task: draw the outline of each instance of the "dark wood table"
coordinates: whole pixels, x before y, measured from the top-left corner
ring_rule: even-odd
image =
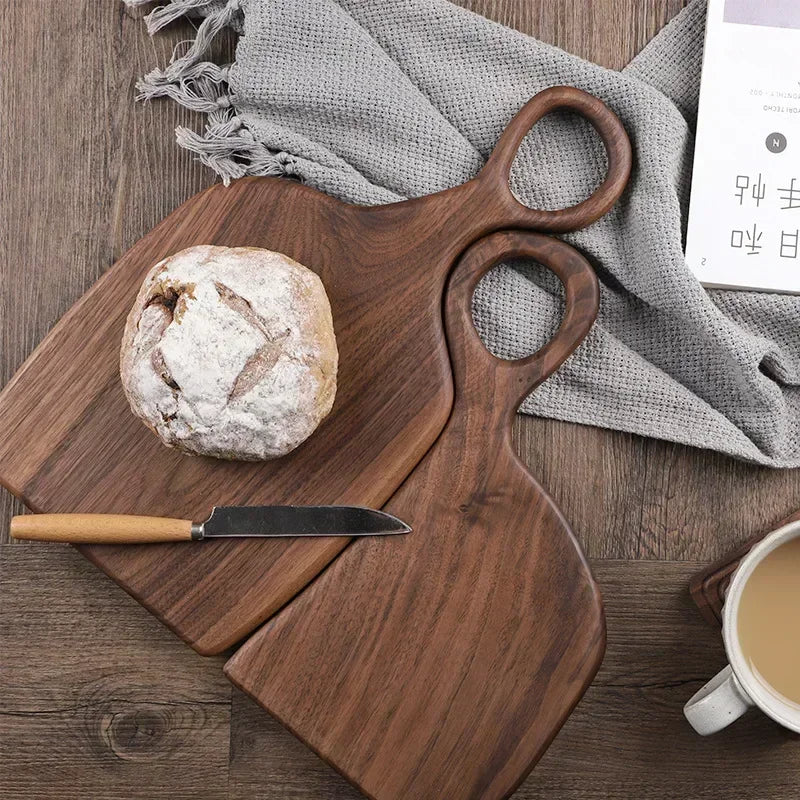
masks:
[[[606,598],[609,637],[607,655],[597,679],[542,761],[515,797],[591,800],[595,798],[796,799],[800,747],[756,713],[708,741],[695,737],[681,715],[682,703],[725,662],[719,635],[702,621],[686,592],[691,573],[800,506],[800,472],[758,469],[712,453],[587,427],[521,417],[516,426],[516,447],[574,523]],[[200,659],[122,591],[68,547],[8,544],[7,521],[20,505],[2,491],[0,514],[0,793],[4,800],[65,800],[69,798],[344,800],[359,797],[355,790],[221,677],[222,658]],[[175,43],[192,35],[187,22],[149,40],[136,13],[114,0],[0,0],[0,379],[4,384],[59,317],[126,249],[178,204],[213,181],[213,175],[173,143],[176,124],[200,128],[202,118],[171,103],[133,104],[134,82],[145,71],[166,62]],[[680,0],[461,0],[480,13],[611,67],[621,68],[682,5]],[[233,39],[225,35],[214,47],[218,59],[230,59]]]

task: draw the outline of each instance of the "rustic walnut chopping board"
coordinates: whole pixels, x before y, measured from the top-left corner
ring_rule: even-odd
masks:
[[[440,438],[388,503],[387,510],[406,519],[415,530],[407,536],[353,542],[324,573],[246,642],[226,665],[227,675],[371,798],[379,800],[489,800],[508,796],[538,760],[595,674],[604,652],[605,626],[599,594],[574,537],[559,510],[514,454],[510,435],[514,412],[529,391],[555,370],[583,338],[594,320],[599,300],[597,282],[589,263],[573,249],[555,239],[528,233],[494,233],[469,249],[456,268],[446,294],[447,337],[455,376],[455,409]],[[566,313],[557,335],[540,352],[519,362],[503,362],[487,353],[472,325],[471,298],[479,277],[504,258],[529,256],[555,271],[566,287]]]
[[[576,89],[556,87],[530,100],[508,126],[482,173],[468,184],[432,196],[387,206],[368,208],[347,205],[301,185],[283,179],[243,179],[227,189],[218,185],[190,199],[131,249],[67,313],[0,394],[0,481],[34,510],[44,512],[113,512],[204,519],[213,504],[344,503],[381,506],[420,460],[444,426],[452,405],[451,372],[440,320],[442,287],[455,258],[472,242],[494,229],[517,227],[559,232],[587,225],[608,211],[623,189],[630,169],[630,145],[618,119],[599,101]],[[143,276],[160,258],[196,244],[259,246],[284,252],[319,273],[330,297],[340,354],[339,388],[333,412],[312,438],[291,455],[272,463],[248,464],[189,457],[165,448],[129,411],[118,379],[118,350],[125,319]],[[217,653],[246,635],[285,603],[343,549],[346,540],[219,541],[200,545],[84,546],[80,550],[201,653]],[[554,212],[527,210],[509,192],[508,174],[516,149],[529,128],[544,114],[565,107],[585,115],[599,131],[609,155],[609,177],[591,198],[572,208]]]

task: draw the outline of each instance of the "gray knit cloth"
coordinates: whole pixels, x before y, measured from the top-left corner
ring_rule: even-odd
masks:
[[[800,466],[800,299],[791,296],[703,290],[684,264],[682,241],[687,209],[706,5],[695,0],[621,73],[605,69],[440,0],[176,0],[149,15],[151,33],[186,12],[204,17],[190,50],[140,82],[142,97],[168,96],[210,115],[204,134],[178,129],[178,140],[227,181],[243,175],[285,175],[353,203],[380,204],[431,193],[465,182],[479,170],[508,121],[527,99],[556,83],[577,86],[603,99],[621,118],[634,143],[635,165],[631,184],[616,209],[589,229],[563,237],[591,258],[602,283],[602,303],[598,322],[583,346],[522,405],[527,413],[636,433],[715,450],[761,464],[783,467]],[[527,205],[550,209],[568,206],[587,196],[601,180],[605,165],[602,145],[584,121],[568,115],[547,117],[526,139],[514,167],[512,189]],[[531,352],[551,334],[562,308],[557,283],[540,269],[524,264],[499,267],[484,280],[476,296],[475,317],[484,342],[498,355],[511,358]],[[240,32],[235,63],[228,68],[203,61],[211,39],[227,24]]]

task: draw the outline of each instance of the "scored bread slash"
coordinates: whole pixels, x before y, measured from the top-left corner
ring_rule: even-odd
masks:
[[[205,245],[182,250],[155,265],[146,277],[127,320],[120,353],[120,372],[124,391],[134,414],[143,420],[165,444],[188,453],[235,460],[267,460],[285,455],[307,439],[331,410],[335,398],[338,355],[330,305],[321,279],[312,271],[284,255],[260,248],[235,248]]]

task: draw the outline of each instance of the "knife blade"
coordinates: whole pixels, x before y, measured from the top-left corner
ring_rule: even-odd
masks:
[[[411,527],[396,517],[383,511],[357,506],[242,506],[238,507],[215,507],[205,522],[144,516],[92,514],[37,514],[16,516],[11,519],[10,535],[17,539],[79,543],[130,543],[190,541],[230,537],[311,537],[334,536],[352,537],[405,534],[411,532]]]
[[[198,539],[231,536],[257,537],[338,536],[350,537],[409,533],[411,529],[407,524],[390,514],[374,509],[355,506],[229,506],[215,507],[206,522],[193,526],[193,536]]]

